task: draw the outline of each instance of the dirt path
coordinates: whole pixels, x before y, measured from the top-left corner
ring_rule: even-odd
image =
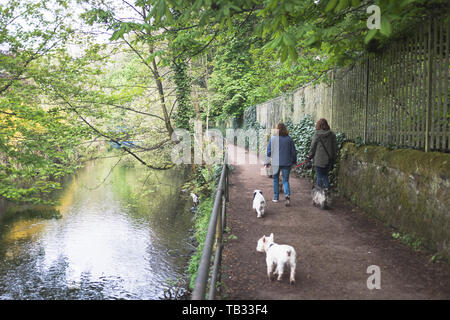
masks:
[[[414,252],[411,248],[392,238],[392,230],[381,223],[364,215],[361,211],[342,199],[335,199],[332,209],[324,211],[312,206],[310,197],[311,185],[309,181],[291,176],[291,207],[285,207],[284,197],[280,195],[280,203],[273,203],[272,179],[260,174],[261,165],[241,165],[234,163],[234,170],[231,176],[230,199],[227,222],[231,232],[225,236],[234,235],[237,239],[230,238],[224,246],[222,262],[223,299],[259,299],[264,300],[299,299],[450,299],[450,266],[444,262],[434,263],[430,262],[430,253]],[[267,280],[265,254],[256,251],[257,240],[262,236],[274,233],[275,243],[292,245],[297,251],[297,261],[296,284],[290,287],[287,274],[281,282]],[[256,214],[252,209],[253,189],[262,189],[269,208],[262,219],[256,219]],[[370,274],[366,274],[367,266],[378,265],[381,271],[381,289],[368,290],[366,282]],[[229,153],[243,150],[236,147],[230,146]]]

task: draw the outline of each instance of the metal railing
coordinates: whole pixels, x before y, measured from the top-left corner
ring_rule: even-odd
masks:
[[[191,299],[194,300],[205,300],[213,249],[215,244],[215,250],[213,267],[209,283],[209,289],[208,300],[214,300],[216,293],[216,283],[220,277],[219,271],[221,262],[221,257],[223,245],[223,235],[226,225],[226,204],[228,200],[228,176],[227,153],[225,150],[224,161],[220,178],[216,191],[214,203],[210,218],[208,230],[204,244],[202,255],[198,269],[194,288]]]

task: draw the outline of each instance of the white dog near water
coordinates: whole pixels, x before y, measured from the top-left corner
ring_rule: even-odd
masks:
[[[189,195],[192,197],[193,203],[195,207],[198,206],[199,202],[198,196],[196,194],[192,193]]]
[[[253,209],[255,209],[257,213],[257,218],[259,218],[263,216],[265,212],[266,204],[266,202],[262,194],[262,191],[260,190],[254,190],[253,197]]]
[[[282,275],[286,264],[289,264],[290,268],[290,284],[294,284],[295,282],[296,257],[296,253],[295,249],[291,246],[287,245],[281,245],[274,243],[274,236],[272,232],[269,237],[264,236],[258,240],[256,251],[261,252],[265,252],[266,254],[267,273],[269,280],[272,280],[272,273],[275,267],[277,268],[273,275],[278,274],[277,280],[281,282]]]

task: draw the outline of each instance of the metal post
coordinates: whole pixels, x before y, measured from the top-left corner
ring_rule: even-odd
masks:
[[[221,199],[221,203],[222,205],[220,217],[218,217],[217,222],[217,228],[218,236],[216,242],[216,248],[214,264],[211,277],[209,295],[208,299],[210,300],[214,300],[216,291],[216,285],[215,285],[217,280],[218,272],[220,265],[221,258],[222,242],[222,235],[223,231],[222,226],[222,218],[224,207],[224,197],[222,193]]]
[[[227,203],[226,195],[226,191],[225,193],[222,200],[222,218],[221,216],[222,222],[222,229],[225,233],[226,223],[226,201]],[[227,182],[228,184],[228,181]]]

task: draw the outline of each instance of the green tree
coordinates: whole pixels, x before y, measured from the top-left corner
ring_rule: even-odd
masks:
[[[177,21],[183,21],[186,26],[209,29],[212,25],[221,32],[226,32],[231,26],[250,21],[249,16],[258,16],[258,22],[254,29],[256,35],[268,41],[266,46],[276,52],[281,61],[288,59],[295,61],[300,49],[311,48],[320,48],[330,56],[329,62],[333,65],[341,65],[349,63],[364,52],[382,46],[386,41],[409,28],[411,21],[428,14],[431,9],[448,10],[449,6],[448,1],[442,0],[308,0],[235,0],[228,1],[196,0],[179,1],[170,0],[151,0],[142,2],[151,6],[151,17],[157,25],[163,27],[174,20],[174,12],[181,13],[177,15]],[[372,3],[380,7],[382,16],[381,21],[381,29],[368,30],[366,23],[368,16],[367,9]]]
[[[65,0],[54,3],[52,8],[46,7],[45,3],[25,3],[21,1],[11,1],[0,7],[0,41],[2,45],[0,58],[0,196],[10,200],[37,203],[50,201],[46,195],[53,190],[58,189],[61,177],[76,170],[80,153],[73,149],[79,146],[78,151],[83,149],[82,142],[90,136],[75,118],[71,117],[67,111],[55,107],[45,94],[49,84],[46,80],[51,71],[48,62],[52,53],[66,42],[72,32],[64,20],[70,18]]]

